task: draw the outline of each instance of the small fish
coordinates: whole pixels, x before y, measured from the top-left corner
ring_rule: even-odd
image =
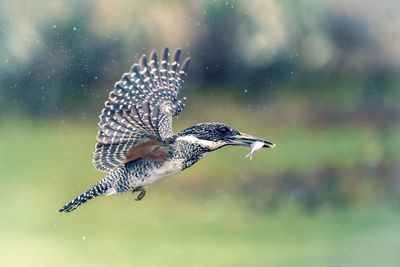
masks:
[[[252,159],[252,157],[253,153],[260,149],[264,146],[264,143],[259,141],[255,141],[257,142],[253,142],[250,147],[251,149],[251,151],[244,157],[246,158],[250,158],[251,161]]]

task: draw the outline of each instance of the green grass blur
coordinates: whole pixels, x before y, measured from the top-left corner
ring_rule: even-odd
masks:
[[[0,246],[2,266],[246,266],[399,266],[400,237],[397,233],[400,220],[400,213],[387,197],[389,186],[378,170],[398,158],[400,149],[399,128],[395,126],[378,129],[366,126],[336,125],[316,129],[277,125],[265,127],[260,117],[244,119],[248,114],[236,108],[236,115],[230,112],[214,113],[217,118],[229,121],[238,128],[260,136],[266,136],[279,145],[276,149],[256,152],[252,161],[244,158],[247,148],[226,148],[209,155],[188,170],[149,188],[147,197],[142,202],[135,202],[131,194],[98,198],[81,207],[71,214],[59,214],[58,208],[96,182],[103,175],[93,169],[91,161],[97,130],[95,123],[82,121],[33,121],[15,117],[2,121],[0,144],[0,164],[2,193],[0,231],[1,239]],[[187,120],[193,113],[178,120],[177,129],[193,124]],[[337,177],[326,181],[323,177]]]

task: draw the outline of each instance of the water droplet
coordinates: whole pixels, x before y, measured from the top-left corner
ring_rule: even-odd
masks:
[[[82,240],[86,240],[86,236],[82,236]]]
[[[249,91],[246,89],[244,89],[244,93],[247,93]]]
[[[53,27],[53,29],[57,28],[57,26],[55,24],[51,27]]]
[[[76,31],[78,29],[75,27],[73,27],[73,31]]]

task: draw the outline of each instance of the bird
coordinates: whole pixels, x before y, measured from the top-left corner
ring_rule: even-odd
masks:
[[[63,206],[59,211],[66,213],[73,211],[82,204],[98,196],[103,195],[107,196],[127,192],[138,193],[135,200],[142,200],[146,194],[146,187],[165,178],[189,168],[208,153],[226,146],[250,146],[255,142],[262,143],[263,148],[272,148],[276,145],[269,141],[239,131],[227,124],[219,122],[213,122],[199,123],[175,134],[172,129],[172,120],[185,108],[186,98],[179,95],[185,79],[190,61],[190,57],[186,58],[180,63],[181,49],[177,49],[171,58],[169,49],[165,47],[160,58],[154,48],[147,59],[146,55],[141,56],[139,62],[133,65],[129,72],[123,74],[121,80],[117,81],[111,91],[100,116],[99,129],[93,157],[93,165],[97,170],[105,173],[104,177],[89,189]]]

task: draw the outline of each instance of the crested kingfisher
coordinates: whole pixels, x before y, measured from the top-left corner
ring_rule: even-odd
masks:
[[[177,49],[170,60],[169,48],[165,48],[160,59],[154,49],[148,59],[144,54],[138,64],[134,64],[129,72],[123,74],[121,80],[116,83],[107,100],[100,116],[99,129],[93,158],[93,162],[96,169],[105,173],[104,177],[91,188],[74,199],[61,208],[59,212],[70,212],[89,200],[100,195],[111,195],[126,192],[139,192],[135,200],[142,200],[146,193],[145,187],[162,179],[177,173],[191,166],[209,152],[214,151],[225,146],[245,146],[252,147],[256,141],[258,147],[271,148],[275,146],[273,143],[241,132],[224,123],[216,122],[199,123],[180,132],[175,134],[172,129],[172,119],[180,113],[184,107],[186,98],[178,98],[190,60],[188,57],[180,64],[181,49]]]

